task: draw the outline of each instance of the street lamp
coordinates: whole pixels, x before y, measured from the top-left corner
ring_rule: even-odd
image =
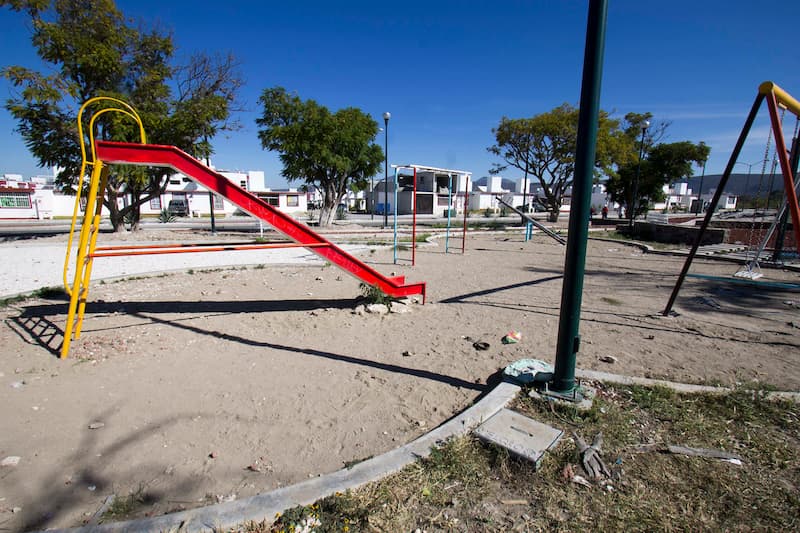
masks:
[[[371,184],[370,187],[370,196],[369,200],[370,206],[370,220],[374,220],[376,197],[375,199],[374,182],[374,176],[371,176],[370,179]],[[378,130],[379,132],[384,131],[384,128],[379,128]]]
[[[698,189],[698,206],[696,212],[699,215],[702,211],[703,206],[702,195],[702,190],[707,161],[705,159],[703,162],[701,177]]]
[[[384,130],[385,136],[385,168],[384,191],[384,219],[383,228],[385,229],[388,225],[388,123],[391,116],[390,112],[385,112],[383,115],[385,126]]]
[[[640,144],[639,159],[637,163],[634,185],[632,202],[632,209],[630,209],[629,217],[629,225],[632,229],[634,219],[636,214],[638,194],[641,162],[643,157],[644,144],[646,132],[649,127],[650,122],[646,120],[642,124],[642,134]]]

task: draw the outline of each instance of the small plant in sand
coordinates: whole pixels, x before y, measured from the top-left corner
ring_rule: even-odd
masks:
[[[170,213],[168,209],[165,208],[160,211],[158,218],[160,223],[169,223],[174,221],[175,220],[175,216],[174,216]]]
[[[392,302],[396,300],[384,292],[378,287],[366,284],[367,283],[361,283],[359,287],[362,294],[360,299],[367,305],[374,304],[383,304],[390,308],[391,308]]]

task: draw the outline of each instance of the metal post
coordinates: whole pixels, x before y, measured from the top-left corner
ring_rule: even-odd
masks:
[[[779,106],[774,92],[770,92],[766,97],[772,127],[774,134],[775,146],[784,182],[784,187],[795,236],[796,251],[800,252],[800,206],[797,195],[794,188],[793,175],[789,155],[783,135],[781,120],[778,113]],[[769,204],[769,196],[772,188],[771,184],[767,199],[767,207]],[[773,171],[773,181],[774,179],[774,169]]]
[[[412,241],[411,245],[412,253],[412,266],[415,266],[416,237],[416,225],[417,203],[417,169],[418,168],[414,167],[413,172],[413,186],[412,209]]]
[[[211,231],[212,235],[216,234],[215,222],[214,201],[214,195],[212,191],[209,191],[210,210],[211,224]],[[210,168],[210,162],[208,154],[208,151],[206,153],[206,166]],[[206,145],[206,150],[208,150],[208,139],[207,136],[204,136],[204,142]]]
[[[764,94],[758,94],[752,106],[749,114],[725,169],[700,228],[696,235],[693,245],[681,271],[665,308],[662,312],[662,316],[669,316],[693,260],[701,243],[723,191],[733,170],[735,163],[739,156],[764,98]]]
[[[447,224],[445,244],[445,253],[448,253],[449,249],[449,241],[451,225],[452,194],[453,180],[452,174],[448,174],[449,181],[448,196]]]
[[[465,250],[465,244],[467,233],[467,228],[468,206],[469,199],[470,181],[469,175],[465,175],[465,180],[464,208],[463,226],[462,239],[462,248],[461,253],[464,254]]]
[[[575,370],[576,356],[580,347],[579,326],[588,235],[588,216],[590,211],[591,195],[596,148],[602,70],[607,12],[607,0],[590,0],[589,6],[577,140],[575,170],[569,227],[569,239],[567,245],[554,375],[548,385],[550,391],[559,395],[576,395]]]
[[[384,217],[383,230],[388,226],[388,123],[391,116],[390,112],[385,112],[383,115],[385,126],[384,130],[385,136],[385,176],[384,183],[385,187],[384,190]],[[397,209],[395,204],[395,213]]]
[[[394,212],[393,223],[393,229],[394,227],[393,236],[393,263],[397,265],[398,234],[398,230],[397,211],[396,208]],[[394,205],[397,205],[398,195],[398,169],[399,168],[395,167],[394,172]]]
[[[642,135],[640,145],[639,157],[636,170],[631,206],[629,206],[630,213],[628,214],[629,222],[629,226],[633,228],[633,222],[636,216],[638,200],[638,191],[639,187],[641,163],[643,156],[643,151],[646,131],[649,126],[649,121],[644,121],[642,128]]]
[[[697,209],[696,214],[701,214],[703,205],[702,196],[702,189],[706,167],[706,162],[704,159],[703,165],[700,182],[698,189],[698,205]]]
[[[528,177],[528,169],[527,156],[526,158],[526,163],[524,172],[523,191],[523,210],[526,214],[530,212],[529,207],[527,204]],[[525,224],[527,221],[523,218],[521,223]]]

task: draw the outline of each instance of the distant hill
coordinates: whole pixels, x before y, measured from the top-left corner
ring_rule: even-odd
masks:
[[[749,174],[731,174],[723,192],[734,195],[741,196],[745,195],[752,196],[757,196],[760,192],[764,197],[772,184],[772,190],[783,190],[783,179],[780,173],[775,174],[774,180],[772,174],[766,174],[761,181],[761,172],[755,173]],[[707,193],[712,189],[716,189],[721,179],[722,174],[715,174],[713,175],[706,175],[703,179],[703,194]],[[701,180],[700,176],[694,176],[687,180],[692,191],[696,194]]]
[[[503,178],[501,182],[501,187],[506,190],[511,191],[515,191],[516,187],[516,182],[515,180]],[[473,182],[474,186],[486,186],[488,181],[488,177],[483,177],[478,179]],[[530,184],[530,177],[529,182]]]

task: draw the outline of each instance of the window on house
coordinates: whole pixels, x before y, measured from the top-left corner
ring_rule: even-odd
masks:
[[[153,197],[155,198],[151,198],[149,203],[150,205],[150,209],[160,211],[162,208],[161,198],[159,197]]]
[[[0,193],[0,208],[30,208],[32,204],[30,194],[26,193],[6,192],[4,193]]]
[[[247,184],[246,180],[240,180],[240,187],[246,190],[247,188]]]
[[[296,195],[287,195],[286,199],[286,203],[287,207],[295,207],[299,206],[299,197]]]
[[[265,198],[266,202],[271,206],[278,207],[279,205],[279,198],[276,196],[269,196]]]
[[[224,210],[224,203],[222,197],[218,195],[213,195],[214,201],[213,205],[215,210]]]
[[[84,196],[83,195],[80,199],[80,211],[84,213],[87,205],[87,198]]]

